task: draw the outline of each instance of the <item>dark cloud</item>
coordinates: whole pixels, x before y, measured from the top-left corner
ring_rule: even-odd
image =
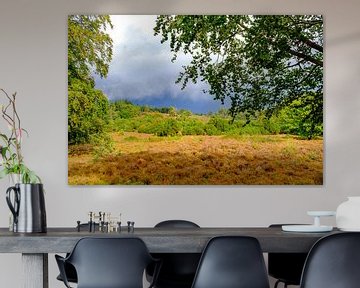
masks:
[[[185,90],[181,90],[181,85],[175,83],[182,66],[189,62],[189,58],[185,55],[180,55],[175,63],[171,62],[172,55],[168,43],[160,44],[160,37],[155,37],[153,32],[156,16],[152,15],[118,15],[112,16],[112,20],[114,27],[111,36],[114,42],[114,56],[110,66],[108,77],[105,80],[95,76],[96,86],[107,94],[110,100],[126,99],[138,104],[156,106],[173,106],[179,109],[186,109],[191,110],[196,113],[205,113],[209,111],[216,111],[220,107],[219,103],[214,101],[210,95],[206,95],[202,91],[207,88],[206,84],[201,82],[195,85],[189,85]]]

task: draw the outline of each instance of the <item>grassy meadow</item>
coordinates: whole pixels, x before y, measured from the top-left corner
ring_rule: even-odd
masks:
[[[323,139],[311,140],[303,140],[293,136],[279,135],[241,135],[237,136],[219,135],[212,136],[206,135],[195,135],[164,137],[135,132],[113,132],[111,136],[114,142],[114,152],[109,155],[95,160],[92,153],[93,147],[88,144],[70,146],[68,168],[69,174],[69,184],[136,184],[145,185],[194,184],[211,185],[215,184],[276,185],[288,184],[297,185],[321,185],[323,181]]]
[[[291,132],[299,131],[299,121],[291,110],[270,119],[259,115],[248,124],[245,115],[240,115],[235,119],[231,118],[225,109],[204,115],[194,114],[186,110],[179,111],[174,108],[153,108],[135,105],[126,101],[112,103],[106,136],[90,143],[69,145],[68,156],[68,183],[74,185],[194,185],[232,185],[321,185],[323,181],[323,140],[320,135],[311,140]]]

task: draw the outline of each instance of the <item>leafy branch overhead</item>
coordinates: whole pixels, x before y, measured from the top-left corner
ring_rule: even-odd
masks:
[[[156,25],[154,29],[156,35],[161,35],[162,43],[169,42],[174,62],[181,51],[192,56],[191,61],[179,74],[177,81],[184,89],[190,81],[194,83],[201,81],[208,82],[209,88],[208,93],[221,102],[230,104],[230,112],[233,117],[243,112],[249,117],[262,110],[269,117],[287,107],[293,107],[302,108],[304,112],[302,121],[308,123],[307,134],[309,138],[313,137],[318,130],[322,131],[323,115],[323,20],[321,15],[198,15],[184,16],[162,15],[157,17]]]
[[[109,119],[109,106],[107,97],[101,90],[95,89],[95,83],[93,75],[96,74],[102,77],[106,77],[108,72],[113,53],[113,42],[106,30],[113,27],[109,15],[70,15],[68,18],[68,138],[70,144],[81,143],[88,143],[95,139],[106,137],[106,133],[105,129]]]
[[[70,83],[72,79],[76,79],[88,82],[94,84],[92,73],[95,73],[102,77],[107,77],[109,66],[112,58],[112,52],[113,42],[110,36],[106,31],[108,27],[113,28],[109,15],[70,15],[68,18],[68,79]]]

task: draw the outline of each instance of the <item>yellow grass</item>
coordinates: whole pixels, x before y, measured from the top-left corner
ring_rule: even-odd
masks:
[[[149,134],[131,133],[114,133],[112,136],[115,142],[116,152],[112,155],[96,160],[95,161],[88,146],[69,146],[68,173],[69,184],[77,185],[102,184],[145,184],[166,185],[170,184],[181,185],[199,184],[206,185],[218,184],[259,185],[321,185],[323,181],[323,140],[302,140],[292,137],[282,135],[262,136],[207,136],[157,137]]]

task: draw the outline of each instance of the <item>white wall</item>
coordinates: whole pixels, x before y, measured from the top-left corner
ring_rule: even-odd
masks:
[[[73,226],[78,219],[85,220],[88,210],[103,210],[123,213],[125,220],[134,220],[137,226],[151,226],[165,218],[185,218],[193,220],[203,226],[265,226],[277,222],[308,222],[312,220],[305,214],[307,210],[333,210],[349,195],[360,195],[358,184],[360,173],[360,112],[360,56],[360,19],[359,14],[360,2],[356,0],[241,0],[189,0],[185,1],[165,0],[122,0],[0,0],[0,86],[10,92],[18,91],[18,103],[23,125],[31,134],[24,144],[25,160],[42,178],[46,188],[48,226]],[[264,14],[295,13],[323,14],[325,18],[326,46],[325,53],[325,185],[317,187],[285,186],[281,187],[261,186],[175,186],[130,187],[126,186],[70,187],[67,183],[67,15],[78,13],[105,13],[114,14],[213,13]],[[20,255],[1,254],[0,259],[0,277],[3,287],[20,287]],[[7,180],[1,180],[0,186],[3,196],[0,202],[0,226],[8,225],[8,209],[5,203],[5,190],[8,185]],[[50,287],[62,287],[54,278],[57,273],[52,255],[49,259],[50,265]],[[326,222],[335,224],[334,219]]]

